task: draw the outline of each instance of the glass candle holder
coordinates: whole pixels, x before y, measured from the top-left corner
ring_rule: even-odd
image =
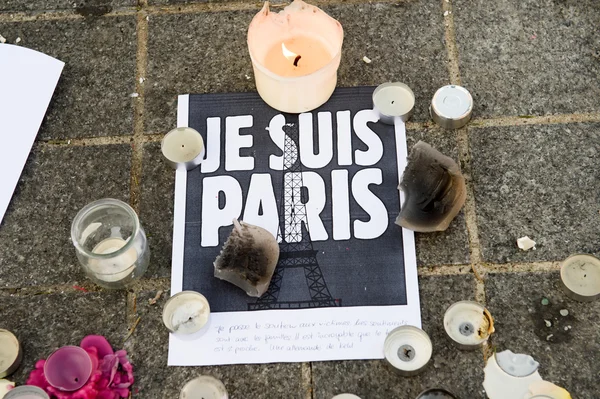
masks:
[[[106,288],[117,289],[122,288],[143,275],[147,269],[150,257],[150,252],[145,233],[134,210],[127,203],[114,199],[102,199],[89,204],[79,211],[72,223],[71,232],[72,241],[76,249],[77,256],[87,276],[97,284]]]

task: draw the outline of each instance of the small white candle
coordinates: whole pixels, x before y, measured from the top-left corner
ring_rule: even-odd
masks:
[[[573,299],[584,302],[592,301],[600,297],[600,259],[591,255],[583,254],[579,254],[568,257],[561,266],[561,279],[565,293]]]
[[[262,9],[253,19],[248,30],[248,47],[253,66],[257,90],[262,99],[270,106],[280,111],[292,113],[301,113],[315,109],[327,101],[335,89],[343,39],[343,30],[341,24],[317,7],[308,4],[300,0],[295,0],[279,13],[271,12],[267,1]]]
[[[22,357],[22,353],[20,349],[20,345],[18,339],[9,331],[4,329],[0,329],[0,379],[11,374],[19,367]]]
[[[205,153],[205,148],[203,139],[199,132],[192,128],[188,127],[179,127],[166,134],[161,143],[161,150],[168,164],[177,169],[182,167],[187,170],[191,170],[198,166],[203,160]]]
[[[384,342],[384,356],[387,362],[400,374],[406,376],[412,376],[418,374],[424,370],[432,356],[433,349],[431,341],[427,333],[419,328],[413,326],[405,325],[396,328],[389,333]]]
[[[374,109],[379,115],[380,121],[386,124],[393,125],[395,120],[398,119],[404,122],[408,121],[412,115],[413,110],[415,103],[415,96],[412,90],[406,84],[398,82],[386,83],[380,85],[374,90],[372,99]]]
[[[25,385],[16,387],[8,392],[3,399],[50,399],[49,395],[45,391],[38,387],[30,385]]]
[[[220,380],[210,376],[200,376],[188,382],[183,388],[180,394],[180,399],[228,399],[228,394],[224,385]]]
[[[470,301],[459,301],[450,306],[447,310],[444,316],[444,327],[447,334],[457,345],[460,349],[471,350],[482,346],[494,331],[493,319],[485,307],[476,302]]]
[[[208,321],[210,314],[210,307],[206,298],[201,294],[194,291],[183,291],[172,296],[165,305],[163,311],[163,322],[169,331],[178,334],[191,334],[196,332],[203,328]]]
[[[430,114],[433,120],[439,125],[448,129],[457,129],[466,125],[470,120],[473,108],[473,99],[468,90],[460,86],[454,85],[447,85],[437,90],[432,99],[430,107]]]
[[[89,268],[95,275],[99,279],[106,282],[116,282],[124,279],[135,271],[135,264],[138,258],[137,250],[132,247],[123,253],[111,258],[103,259],[91,259],[89,263]],[[95,246],[92,252],[96,254],[107,255],[119,251],[122,247],[126,245],[127,241],[119,237],[111,237],[102,241]]]
[[[361,399],[361,398],[353,394],[345,393],[341,394],[340,394],[333,397],[332,399]]]

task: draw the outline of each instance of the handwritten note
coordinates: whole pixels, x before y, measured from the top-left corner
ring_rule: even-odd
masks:
[[[210,323],[206,329],[193,336],[184,337],[172,336],[169,364],[186,365],[205,365],[247,363],[265,363],[281,361],[282,357],[291,362],[342,359],[370,359],[383,357],[383,343],[387,334],[395,327],[406,324],[419,324],[418,315],[411,315],[402,310],[403,306],[388,306],[386,307],[359,307],[338,309],[334,315],[327,309],[293,310],[218,313],[212,315]],[[394,318],[394,314],[410,317]],[[195,341],[196,345],[190,345],[190,341]]]

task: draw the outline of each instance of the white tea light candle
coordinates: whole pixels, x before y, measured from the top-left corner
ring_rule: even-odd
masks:
[[[473,99],[468,90],[463,87],[455,85],[446,85],[437,90],[432,99],[430,107],[430,114],[433,120],[439,125],[447,129],[457,129],[466,125],[470,120],[473,108]]]
[[[415,102],[415,96],[412,90],[406,84],[399,82],[385,83],[380,85],[374,90],[372,99],[374,109],[379,115],[380,121],[386,124],[393,125],[396,118],[404,122],[408,121],[412,115]]]
[[[11,390],[5,395],[3,399],[50,399],[49,395],[45,391],[38,387],[30,385],[25,385],[16,387]]]
[[[192,128],[188,127],[179,127],[166,134],[161,143],[161,150],[167,163],[175,169],[182,167],[187,170],[191,170],[198,166],[204,158],[205,152],[205,148],[203,139],[199,132]]]
[[[387,362],[400,374],[404,376],[413,376],[422,372],[426,367],[432,355],[433,349],[431,341],[427,333],[419,328],[413,326],[405,325],[396,328],[389,333],[384,342],[384,356]]]
[[[170,332],[178,334],[191,334],[196,332],[203,328],[208,321],[210,314],[210,307],[206,298],[200,293],[193,291],[183,291],[172,296],[166,303],[163,309],[163,322]]]
[[[224,385],[220,380],[210,376],[200,376],[188,382],[183,388],[180,394],[180,399],[228,399],[228,394]]]
[[[564,291],[570,297],[578,301],[585,302],[592,301],[600,297],[600,260],[592,255],[582,254],[570,256],[562,263],[560,275]]]
[[[327,101],[335,89],[343,39],[343,30],[341,24],[317,7],[308,4],[300,0],[296,0],[279,13],[270,12],[268,1],[261,10],[253,19],[248,29],[248,47],[253,66],[258,94],[267,104],[280,111],[292,113],[301,113],[315,109]]]
[[[9,331],[4,329],[0,329],[0,378],[3,378],[14,373],[21,363],[22,358],[22,354],[19,342],[15,335]]]
[[[138,257],[135,248],[131,247],[127,250],[118,256],[113,257],[109,259],[92,259],[89,263],[89,267],[97,276],[100,279],[107,282],[114,282],[125,279],[128,275],[134,272],[135,267],[135,263]],[[95,246],[92,252],[96,254],[105,255],[115,253],[125,246],[126,241],[119,237],[108,238],[102,241]]]
[[[460,349],[471,350],[481,347],[488,339],[491,334],[495,331],[492,317],[485,307],[478,303],[473,301],[459,301],[450,306],[447,310],[444,316],[444,327],[447,334]]]

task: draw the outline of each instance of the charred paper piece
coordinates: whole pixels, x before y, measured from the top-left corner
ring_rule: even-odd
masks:
[[[464,204],[466,197],[466,190],[465,181],[455,161],[441,153],[423,141],[419,141],[413,148],[408,158],[408,162],[401,181],[400,188],[405,194],[405,199],[396,223],[405,228],[419,232],[429,232],[446,230],[451,222],[456,216]]]
[[[218,278],[229,282],[243,289],[249,296],[260,297],[267,291],[279,257],[279,247],[275,238],[271,233],[260,227],[234,220],[234,228],[232,232],[214,263],[214,276]]]
[[[536,242],[527,236],[525,236],[518,239],[517,240],[517,244],[520,249],[524,251],[526,251],[532,248],[536,249],[535,248]]]
[[[536,381],[529,385],[528,391],[524,398],[525,399],[535,399],[539,398],[550,399],[572,399],[572,398],[568,391],[547,381]]]
[[[460,349],[467,350],[477,349],[487,342],[490,335],[495,331],[493,318],[487,309],[479,303],[472,301],[459,301],[450,306],[447,310],[444,316],[444,327],[447,334]]]
[[[523,398],[527,393],[531,384],[538,381],[543,381],[535,365],[535,370],[531,372],[534,365],[530,364],[532,360],[531,356],[520,354],[515,354],[509,351],[493,354],[488,360],[484,371],[485,375],[484,379],[483,386],[489,399]],[[502,367],[498,364],[498,359],[502,359]],[[505,370],[510,370],[510,373]]]

